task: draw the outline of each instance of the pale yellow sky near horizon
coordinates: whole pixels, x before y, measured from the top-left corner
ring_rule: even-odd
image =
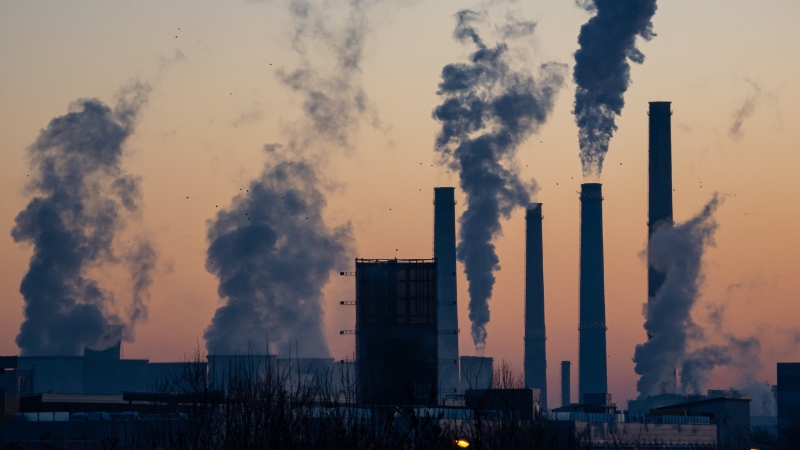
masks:
[[[124,344],[124,357],[174,361],[202,343],[202,333],[220,302],[215,278],[205,271],[207,221],[262,169],[264,144],[286,142],[285,131],[302,118],[301,98],[276,80],[275,70],[297,68],[298,57],[290,48],[286,2],[147,1],[124,3],[82,1],[7,1],[0,4],[0,265],[0,354],[17,354],[15,338],[23,317],[19,284],[26,271],[31,248],[13,242],[10,233],[15,217],[31,198],[24,189],[29,168],[26,149],[52,118],[66,113],[72,100],[95,97],[111,104],[118,87],[137,77],[152,84],[153,90],[126,148],[125,171],[142,176],[142,226],[154,240],[159,259],[151,292],[149,321],[136,329],[136,342]],[[800,55],[799,2],[788,0],[661,0],[654,21],[655,39],[638,43],[647,60],[631,70],[632,81],[603,172],[609,372],[610,390],[618,403],[635,396],[634,345],[644,341],[642,305],[646,299],[646,267],[641,255],[645,245],[647,213],[647,101],[672,101],[675,220],[688,220],[717,192],[727,196],[717,216],[716,245],[705,256],[705,280],[695,313],[698,322],[707,323],[709,305],[725,306],[726,319],[722,332],[708,335],[758,336],[763,342],[758,379],[775,382],[775,361],[800,361],[800,313],[795,272],[800,268],[800,203],[795,201],[800,163]],[[384,1],[371,9],[362,70],[363,87],[381,126],[373,127],[366,116],[352,136],[353,147],[328,153],[325,177],[331,185],[325,217],[331,226],[351,221],[360,257],[428,257],[432,254],[433,186],[458,186],[458,177],[435,165],[433,139],[440,125],[431,117],[442,66],[464,60],[472,49],[452,40],[453,13],[477,2],[419,0],[397,4]],[[539,132],[519,149],[518,160],[524,178],[536,178],[544,214],[548,384],[550,399],[558,399],[559,361],[573,360],[573,381],[577,381],[578,247],[580,166],[572,107],[574,85],[571,81],[560,93],[553,115]],[[492,300],[486,354],[522,367],[524,268],[524,211],[516,210],[496,242],[501,263]],[[502,21],[504,8],[538,23],[534,38],[515,44],[530,51],[525,65],[555,60],[572,66],[578,31],[589,16],[569,1],[543,0],[492,6],[494,21]],[[353,328],[354,312],[337,303],[354,295],[353,278],[333,275],[325,291],[325,333],[334,358],[344,358],[354,351],[353,338],[337,331]],[[459,265],[460,353],[475,354],[469,334],[467,284]],[[737,139],[729,134],[734,115],[751,98],[754,106]],[[718,370],[709,386],[725,388],[737,382],[734,372]],[[97,272],[123,303],[126,290],[114,284],[114,274]],[[465,209],[464,197],[457,188],[457,215]]]

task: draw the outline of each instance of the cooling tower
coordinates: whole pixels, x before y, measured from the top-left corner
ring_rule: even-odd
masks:
[[[458,394],[459,379],[458,370],[458,332],[457,309],[456,272],[456,247],[454,187],[440,187],[434,189],[434,257],[437,261],[438,273],[437,279],[438,301],[437,307],[439,371],[439,394],[443,400],[445,396]]]
[[[571,368],[571,361],[561,361],[561,406],[567,406],[571,403],[570,399],[571,395],[571,378],[570,374]]]
[[[670,102],[650,102],[649,119],[649,204],[648,227],[648,239],[652,236],[656,228],[660,226],[673,226],[672,176],[671,153],[671,117]],[[648,263],[648,301],[654,297],[664,281],[665,275],[657,271]]]
[[[546,363],[546,349],[545,318],[543,266],[542,211],[542,203],[533,203],[528,207],[526,215],[526,274],[525,309],[524,366],[525,388],[539,389],[541,393],[541,406],[543,410],[547,410]]]
[[[580,282],[579,355],[579,403],[584,402],[584,394],[592,394],[607,393],[606,329],[605,320],[603,232],[602,219],[602,185],[598,183],[584,183],[581,192]]]

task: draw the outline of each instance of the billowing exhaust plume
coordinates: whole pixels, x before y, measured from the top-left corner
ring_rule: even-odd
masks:
[[[674,376],[676,368],[680,366],[680,393],[687,395],[704,394],[711,372],[718,367],[727,366],[736,368],[741,377],[737,383],[741,392],[751,398],[751,413],[755,415],[774,415],[774,400],[767,384],[757,381],[757,373],[760,368],[760,340],[753,336],[742,338],[729,334],[722,335],[720,344],[707,344],[707,332],[693,321],[691,314],[699,296],[699,289],[704,280],[702,269],[702,257],[706,249],[714,245],[714,235],[718,225],[713,215],[724,199],[715,195],[697,216],[679,225],[671,226],[666,223],[655,231],[650,241],[648,250],[653,266],[666,275],[665,280],[653,299],[645,305],[645,328],[651,338],[644,343],[636,346],[634,359],[636,373],[640,375],[637,387],[640,398],[674,391]],[[715,334],[722,334],[725,307],[711,306],[708,319]]]
[[[148,288],[151,282],[150,272],[155,264],[155,253],[149,241],[140,237],[133,246],[122,248],[116,241],[128,218],[136,212],[140,198],[139,178],[125,173],[121,166],[123,145],[134,129],[138,112],[146,101],[150,86],[136,82],[122,89],[114,109],[95,99],[81,100],[72,104],[68,113],[52,120],[28,149],[33,169],[29,190],[35,197],[16,218],[12,236],[16,242],[33,244],[33,256],[20,288],[25,301],[24,311],[25,317],[16,340],[23,356],[56,355],[82,356],[85,347],[102,350],[124,339],[132,342],[135,324],[147,318]],[[129,271],[133,285],[133,298],[123,318],[116,312],[114,293],[105,290],[88,274],[92,269],[105,264],[124,264]]]
[[[525,70],[516,70],[511,67],[513,57],[504,41],[492,47],[486,45],[474,25],[481,15],[470,10],[463,10],[456,14],[457,24],[453,35],[457,40],[474,44],[478,48],[470,55],[468,63],[455,63],[444,66],[438,93],[444,101],[433,112],[433,117],[442,122],[442,128],[437,136],[435,146],[441,157],[441,162],[460,174],[460,186],[466,195],[467,209],[459,219],[460,226],[457,258],[464,263],[469,286],[471,334],[477,350],[481,352],[486,342],[486,325],[490,318],[488,301],[491,297],[494,281],[493,271],[501,269],[492,239],[501,233],[500,217],[508,218],[515,207],[526,207],[537,187],[534,181],[522,181],[515,163],[517,148],[546,121],[553,108],[557,93],[565,81],[566,65],[554,63],[540,65],[537,79]],[[534,28],[532,24],[528,27],[514,26],[515,32],[503,35],[520,35],[525,29],[530,34]]]
[[[221,212],[209,224],[207,269],[219,278],[219,293],[225,303],[216,312],[204,335],[208,352],[212,354],[243,354],[249,352],[278,352],[284,356],[328,357],[329,350],[323,334],[323,290],[332,271],[351,264],[354,242],[349,223],[338,227],[327,225],[321,216],[326,205],[325,188],[320,179],[331,149],[352,147],[351,135],[370,108],[361,84],[361,60],[368,27],[368,5],[358,1],[313,2],[305,0],[289,0],[288,4],[292,28],[291,35],[292,49],[300,58],[298,69],[277,69],[277,77],[286,86],[302,96],[303,117],[286,129],[289,145],[282,151],[279,145],[267,145],[268,162],[260,176],[251,182],[248,189],[234,199],[230,208]]]
[[[282,68],[277,70],[277,76],[282,83],[294,91],[303,95],[304,119],[297,130],[290,137],[301,146],[315,145],[314,140],[322,134],[328,141],[341,147],[351,147],[350,132],[356,127],[361,116],[370,111],[367,96],[361,84],[363,51],[369,26],[368,8],[379,1],[337,0],[330,2],[315,2],[307,0],[290,0],[289,11],[293,21],[292,48],[300,58],[299,68],[288,71]],[[376,115],[373,110],[372,125],[380,125]]]
[[[579,129],[579,142],[583,173],[585,178],[598,178],[602,170],[603,162],[609,146],[610,139],[617,128],[615,120],[621,113],[624,106],[624,95],[630,83],[630,67],[628,60],[641,64],[644,60],[644,55],[636,46],[636,36],[649,40],[654,36],[651,19],[656,11],[656,0],[634,0],[621,2],[617,0],[576,0],[577,4],[594,15],[581,29],[578,39],[580,47],[576,52],[573,78],[577,85],[574,108],[575,119]]]
[[[733,367],[739,375],[739,379],[735,383],[737,394],[750,398],[750,409],[751,415],[775,415],[775,399],[769,387],[769,383],[757,380],[758,371],[762,368],[760,355],[761,351],[761,344],[760,339],[754,336],[739,338],[731,334],[725,334],[723,338],[723,344],[712,344],[699,347],[688,353],[681,365],[681,391],[685,394],[700,394],[704,393],[709,381],[710,375],[715,368],[724,366]],[[714,329],[719,332],[719,327]]]
[[[267,338],[281,354],[290,355],[289,348],[298,345],[297,352],[304,357],[328,357],[329,353],[322,329],[322,291],[332,271],[349,263],[348,258],[352,243],[352,237],[349,225],[329,229],[321,216],[326,203],[324,195],[317,187],[319,182],[315,167],[306,160],[293,161],[278,157],[278,162],[269,162],[263,173],[249,184],[248,193],[235,197],[231,207],[218,213],[208,230],[209,247],[206,268],[220,279],[218,293],[227,303],[218,309],[204,335],[210,354],[240,354],[250,351],[257,353],[267,352]],[[276,151],[269,147],[270,158],[276,156]]]
[[[696,349],[688,353],[683,359],[681,366],[681,390],[686,394],[701,394],[706,386],[711,372],[717,366],[738,366],[743,369],[749,365],[755,365],[759,359],[760,351],[760,341],[754,337],[740,339],[728,334],[725,338],[727,344],[721,345],[707,345]]]
[[[688,342],[692,334],[697,334],[698,328],[691,316],[691,311],[697,300],[699,288],[703,281],[702,266],[702,257],[706,249],[714,244],[714,234],[718,226],[713,214],[723,200],[715,195],[698,215],[683,223],[672,227],[664,226],[656,230],[649,241],[648,254],[653,267],[666,275],[664,282],[654,298],[643,307],[646,319],[644,327],[652,339],[636,346],[634,360],[636,373],[641,376],[636,386],[641,398],[651,395],[660,394],[659,388],[686,356]]]

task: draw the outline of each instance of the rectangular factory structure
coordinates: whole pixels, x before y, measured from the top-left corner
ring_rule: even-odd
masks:
[[[439,364],[437,352],[437,262],[433,259],[356,259],[356,329],[357,399],[361,405],[437,405],[437,383]]]

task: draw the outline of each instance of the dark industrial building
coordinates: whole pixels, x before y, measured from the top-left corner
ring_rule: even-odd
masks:
[[[717,437],[717,444],[724,448],[735,448],[735,445],[746,443],[750,430],[750,403],[751,399],[747,398],[718,397],[689,402],[670,405],[654,409],[650,412],[650,416],[667,415],[672,416],[707,417],[710,423],[716,425]]]
[[[578,403],[585,403],[584,394],[594,394],[607,393],[607,369],[604,276],[603,229],[602,204],[602,185],[598,183],[584,183],[580,194],[581,208],[580,264],[579,349],[578,373],[579,392]]]
[[[493,358],[489,357],[467,356],[461,356],[460,360],[461,372],[461,392],[464,393],[470,389],[491,389],[493,386]]]
[[[518,420],[533,420],[541,410],[540,403],[540,391],[537,389],[529,389],[468,389],[465,393],[465,407],[470,410],[475,411],[494,413],[501,417],[512,418]]]
[[[437,262],[432,259],[356,259],[356,331],[357,397],[360,404],[384,404],[401,405],[405,404],[428,405],[437,405],[438,344],[437,333]]]
[[[541,396],[540,400],[542,409],[547,410],[546,355],[546,343],[544,289],[543,255],[542,208],[542,203],[533,203],[527,208],[526,217],[525,311],[524,366],[525,388],[538,390]]]
[[[800,363],[777,363],[777,408],[778,426],[783,429],[800,426]]]

